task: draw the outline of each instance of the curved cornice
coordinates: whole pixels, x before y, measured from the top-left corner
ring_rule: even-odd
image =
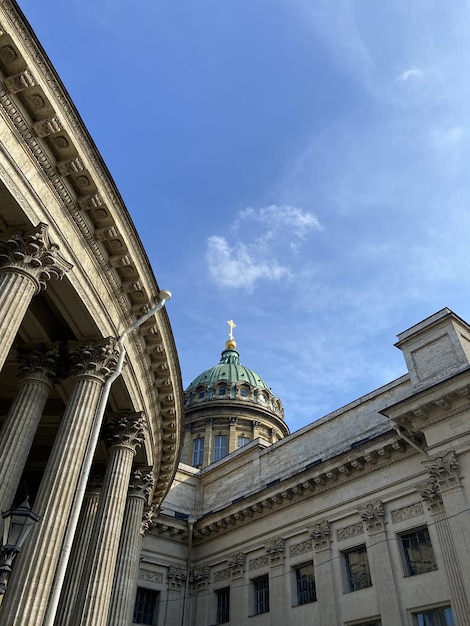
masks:
[[[0,111],[29,154],[62,208],[89,249],[101,273],[105,277],[125,324],[129,325],[148,310],[159,291],[146,254],[124,203],[99,153],[63,85],[16,3],[9,0],[1,0],[2,20],[0,27],[0,72],[3,78],[0,94]],[[157,474],[154,502],[158,505],[168,490],[178,463],[182,437],[182,385],[176,350],[168,317],[164,311],[149,322],[133,340],[141,359],[143,375],[146,385],[145,396],[156,410],[152,420],[156,436],[155,447],[162,441],[160,470]],[[116,328],[116,334],[122,332],[123,328]]]

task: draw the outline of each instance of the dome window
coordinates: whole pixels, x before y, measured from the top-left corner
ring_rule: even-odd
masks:
[[[227,391],[226,387],[220,387],[218,392],[220,396],[221,395],[225,395]]]
[[[248,390],[245,388],[241,388],[240,391],[240,395],[243,397],[247,397],[248,395]]]
[[[200,390],[198,393],[198,398],[203,398],[205,394],[204,390]]]

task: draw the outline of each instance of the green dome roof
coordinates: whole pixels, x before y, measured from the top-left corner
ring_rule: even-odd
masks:
[[[188,392],[202,384],[205,385],[213,385],[222,381],[226,381],[231,384],[245,382],[255,388],[265,389],[272,396],[272,392],[266,382],[257,374],[240,363],[240,357],[239,352],[230,346],[222,352],[221,358],[219,364],[205,371],[193,380],[186,390]]]

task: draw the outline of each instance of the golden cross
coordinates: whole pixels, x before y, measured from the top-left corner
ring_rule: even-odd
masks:
[[[230,328],[229,337],[230,340],[233,340],[233,328],[237,327],[236,326],[236,324],[232,321],[234,320],[230,320],[227,322]]]

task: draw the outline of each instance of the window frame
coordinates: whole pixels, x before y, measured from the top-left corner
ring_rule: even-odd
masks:
[[[342,556],[344,571],[345,589],[345,593],[349,593],[366,589],[372,586],[372,582],[369,564],[367,548],[365,544],[362,544],[343,551]],[[363,563],[352,563],[349,556],[353,554],[359,555],[364,554],[365,558]],[[366,566],[363,573],[354,570],[360,570],[362,565]],[[360,584],[362,577],[364,580],[365,584]]]
[[[193,440],[192,461],[193,466],[197,467],[203,464],[204,454],[204,437],[198,437]]]
[[[270,612],[269,574],[265,574],[254,579],[252,579],[253,605],[253,615],[259,615]]]
[[[132,620],[132,624],[137,624],[143,626],[157,626],[158,608],[160,596],[160,590],[137,586],[134,604],[134,608]],[[151,599],[152,605],[149,609],[149,603]],[[138,605],[144,603],[143,609]],[[138,597],[143,595],[144,599]],[[141,619],[141,621],[134,621],[137,619]],[[146,619],[152,621],[142,621]]]
[[[423,609],[413,613],[413,624],[417,626],[456,626],[456,622],[452,610],[451,606],[447,605],[433,608]],[[424,619],[427,615],[432,617],[433,615],[440,618],[443,617],[445,621],[434,622],[424,621]],[[438,613],[442,613],[439,617]]]
[[[420,526],[399,533],[398,535],[401,554],[403,565],[404,577],[410,577],[415,576],[434,571],[438,569],[430,534],[427,526]],[[429,553],[432,558],[427,561],[431,564],[424,569],[418,564],[426,563],[424,551]],[[419,551],[423,558],[419,561],[416,558],[412,559],[410,554],[412,550]],[[419,534],[426,535],[428,541],[420,541],[418,536]],[[411,539],[414,536],[419,539],[413,544]],[[408,547],[404,544],[408,542]]]
[[[230,587],[226,587],[219,589],[215,590],[217,601],[216,623],[217,625],[227,623],[230,621]]]
[[[293,566],[295,599],[296,601],[293,606],[302,606],[317,601],[315,574],[314,566],[312,561],[310,561]],[[302,570],[310,570],[305,572],[303,577],[301,573]]]
[[[237,447],[238,449],[243,447],[249,444],[251,440],[250,439],[250,438],[245,435],[238,435],[237,440]],[[240,443],[241,440],[243,440],[243,443]]]
[[[215,462],[227,456],[228,450],[228,438],[226,434],[220,434],[214,436],[214,442],[213,461]]]

